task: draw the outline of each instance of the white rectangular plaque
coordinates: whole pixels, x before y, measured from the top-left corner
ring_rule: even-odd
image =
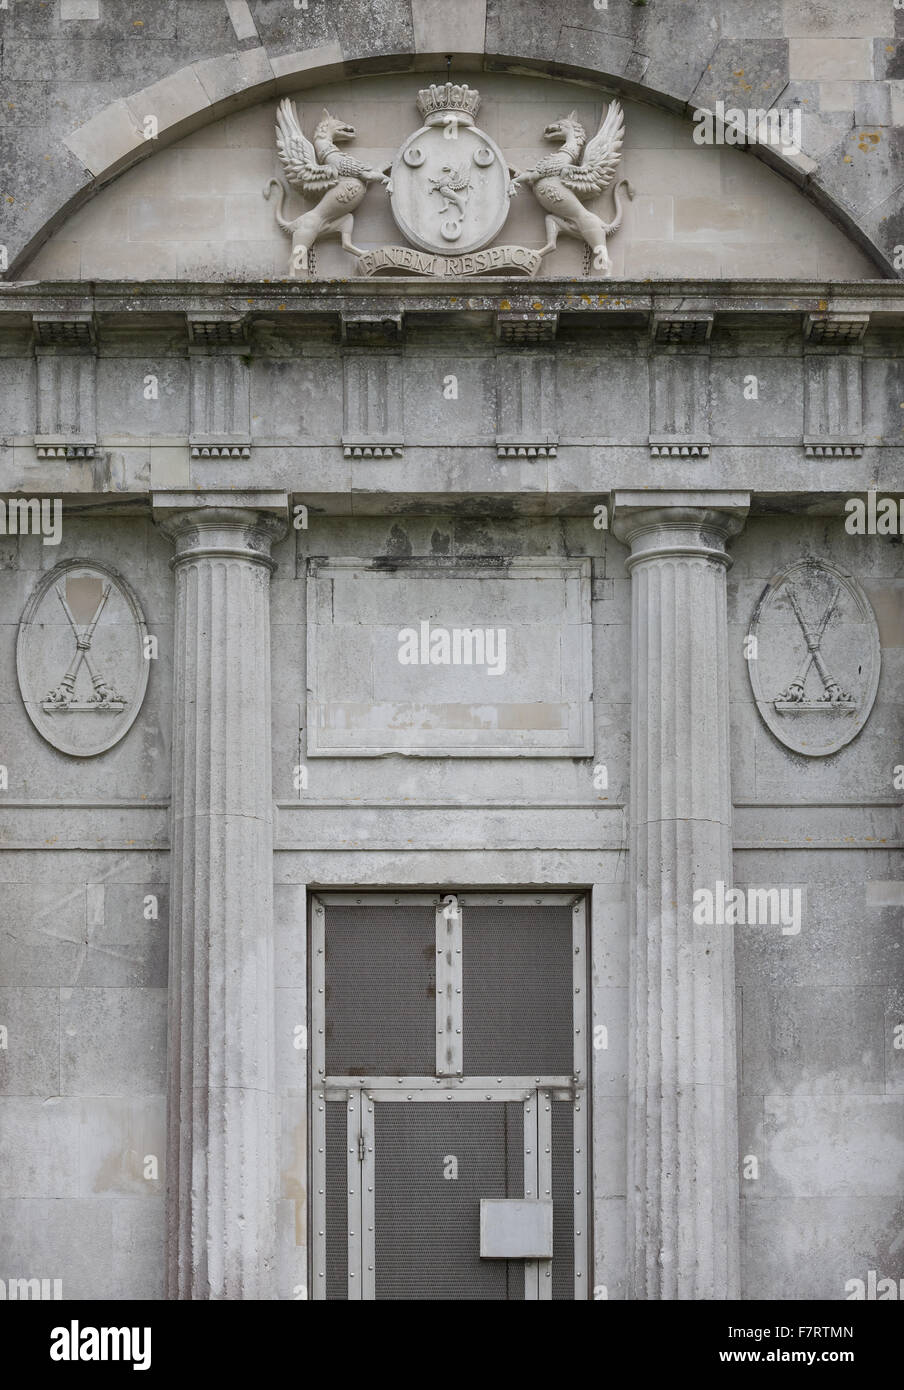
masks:
[[[503,1259],[515,1258],[534,1259],[553,1258],[553,1201],[539,1199],[480,1199],[480,1254],[482,1258]]]

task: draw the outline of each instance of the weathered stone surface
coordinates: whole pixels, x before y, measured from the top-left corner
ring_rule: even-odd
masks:
[[[240,41],[257,39],[257,31],[253,15],[246,0],[226,0],[227,8],[236,38]]]
[[[756,1300],[796,1299],[801,1297],[838,1302],[848,1298],[847,1282],[855,1278],[866,1282],[869,1269],[877,1270],[880,1277],[901,1277],[900,1255],[890,1251],[901,1225],[895,1216],[895,1198],[872,1197],[833,1197],[817,1203],[810,1198],[766,1197],[742,1203],[746,1251],[743,1297]]]
[[[93,1098],[82,1101],[79,1134],[79,1167],[81,1196],[85,1198],[97,1197],[128,1196],[156,1199],[155,1208],[164,1194],[165,1102],[162,1094],[158,1096],[122,1099]]]
[[[166,990],[156,989],[120,988],[78,988],[63,988],[60,996],[61,1094],[68,1096],[126,1096],[160,1094],[164,1091]]]
[[[765,1132],[769,1148],[772,1177],[769,1184],[773,1195],[870,1197],[884,1195],[890,1198],[899,1196],[904,1175],[904,1101],[900,1096],[804,1097],[766,1097]],[[816,1160],[825,1133],[832,1133],[835,1153],[831,1169]]]
[[[204,60],[194,65],[195,73],[211,104],[228,103],[227,107],[244,105],[246,89],[253,89],[257,96],[263,95],[271,84],[275,95],[275,74],[266,51],[259,47]],[[218,105],[219,110],[225,109]]]
[[[84,985],[167,988],[168,918],[168,883],[146,883],[109,883],[91,886],[102,890],[103,902],[100,920],[91,923],[80,980]]]
[[[729,146],[699,145],[693,121],[626,102],[624,153],[614,179],[628,178],[636,198],[619,191],[624,225],[610,236],[603,235],[616,277],[676,273],[818,275],[825,265],[852,278],[878,273],[858,250],[784,178],[765,167],[765,158],[806,184],[809,156],[757,147],[764,160]],[[269,176],[283,173],[273,143],[275,108],[272,91],[267,100],[207,125],[131,169],[61,227],[31,266],[29,274],[96,278],[286,278],[292,244],[260,190]],[[399,79],[373,78],[353,84],[323,82],[311,95],[290,87],[301,128],[310,139],[323,106],[334,112],[354,111],[358,137],[341,149],[377,169],[397,168],[392,201],[379,186],[369,188],[355,206],[355,246],[389,246],[403,238],[391,210],[410,228],[418,246],[452,252],[457,244],[443,242],[439,198],[429,192],[415,196],[424,172],[407,168],[402,157],[421,121],[415,103],[420,79],[411,76],[408,104],[399,101]],[[588,98],[588,88],[569,83],[558,96],[540,79],[483,74],[477,123],[516,170],[529,173],[551,148],[543,129],[575,109],[589,142],[607,117],[608,102]],[[513,243],[537,252],[546,243],[545,209],[528,188],[509,200],[497,176],[493,189],[487,179],[500,165],[496,156],[467,205],[474,232],[480,218],[506,216],[492,249]],[[359,275],[356,258],[314,224],[293,234],[294,244],[312,246],[316,277]],[[584,236],[563,234],[539,264],[538,278],[586,275]],[[723,99],[764,109],[775,96],[770,85],[777,58],[766,54],[764,72],[746,74],[739,55],[732,59],[741,89]],[[608,227],[615,207],[612,190],[588,202],[588,210]],[[293,187],[282,214],[291,222],[316,205]],[[819,124],[820,148],[830,147],[848,132],[850,121]],[[440,162],[449,142],[435,129],[421,153]],[[139,128],[151,98],[143,94],[132,102],[142,157],[146,152]],[[703,87],[693,100],[705,108],[722,99],[717,85]],[[479,148],[464,127],[457,158]],[[185,100],[198,97],[195,77],[187,75]],[[252,99],[251,88],[242,85],[235,101]],[[809,127],[811,99],[803,97]]]
[[[789,40],[789,72],[792,79],[812,79],[834,81],[858,79],[868,79],[872,77],[872,50],[870,40],[865,38],[818,38],[809,37]]]
[[[721,40],[693,92],[691,104],[695,108],[715,109],[716,102],[721,101],[725,108],[754,109],[767,109],[786,105],[786,90],[789,73],[789,44],[786,39],[774,38],[771,42],[761,41],[753,48],[748,37],[743,40],[735,38]]]
[[[5,989],[0,989],[0,1023],[6,1031],[4,1048],[0,1052],[0,1094],[7,1096],[46,1096],[58,1094],[60,1070],[59,993],[53,989],[31,988]]]
[[[744,991],[741,1030],[746,1042],[741,1071],[744,1093],[768,1097],[791,1094],[804,1085],[809,1095],[855,1093],[859,1095],[882,1094],[885,1088],[885,995],[883,990],[825,989],[794,987],[775,993],[760,989]]]
[[[50,1098],[3,1096],[0,1102],[0,1198],[74,1198],[78,1196],[78,1134],[79,1102],[54,1096]]]
[[[135,152],[144,149],[149,153],[142,127],[143,118],[151,109],[146,107],[138,117],[125,102],[116,102],[106,108],[89,122],[75,130],[67,140],[69,147],[91,174],[98,176],[108,171],[115,172],[118,166],[130,162]]]
[[[107,1197],[66,1201],[41,1198],[18,1200],[0,1199],[0,1238],[9,1269],[34,1271],[33,1277],[62,1280],[62,1298],[77,1297],[96,1300],[155,1299],[162,1297],[162,1198]]]
[[[44,882],[32,883],[3,883],[4,918],[0,933],[0,974],[5,986],[21,988],[75,984],[84,959],[86,900],[84,887],[75,888],[71,882],[64,885]]]
[[[0,497],[65,498],[61,544],[0,530],[0,1248],[10,1269],[63,1280],[66,1297],[307,1297],[309,1220],[307,884],[432,893],[440,886],[589,891],[590,992],[592,1116],[593,1297],[727,1296],[736,1286],[734,1214],[741,1211],[741,1291],[746,1298],[844,1298],[848,1279],[901,1275],[902,1003],[900,788],[904,619],[900,538],[845,531],[845,502],[870,490],[901,493],[901,269],[892,266],[904,236],[900,137],[903,15],[881,0],[608,2],[358,5],[162,0],[126,26],[109,3],[17,4],[0,13],[5,125],[0,141],[0,239],[12,263],[0,293]],[[536,167],[546,125],[571,111],[594,133],[614,96],[627,113],[622,170],[636,192],[609,244],[617,284],[600,285],[577,239],[563,236],[537,281],[359,282],[338,240],[317,242],[317,284],[285,281],[288,242],[260,188],[280,167],[272,139],[276,100],[297,100],[307,132],[324,105],[357,125],[353,153],[384,170],[417,124],[417,87],[444,80],[480,87],[479,125],[518,171]],[[402,670],[361,659],[375,633],[399,632],[380,585],[408,570],[416,619],[511,627],[506,683],[530,718],[588,651],[586,742],[548,757],[400,757],[393,727],[380,756],[311,756],[308,691],[373,705],[368,680]],[[145,702],[127,738],[86,765],[40,739],[26,716],[15,675],[15,634],[30,593],[61,559],[112,566],[135,590],[157,644]],[[745,644],[763,587],[807,556],[856,578],[876,616],[882,662],[875,706],[856,739],[824,759],[805,758],[773,737],[752,701]],[[597,524],[627,488],[712,512],[726,490],[751,493],[751,513],[725,576],[722,535],[696,524],[684,553],[640,559]],[[799,934],[764,925],[689,928],[690,889],[731,872],[737,885],[802,885],[806,896]],[[718,104],[803,109],[803,152],[696,145],[693,110]],[[540,596],[512,605],[500,576],[523,566],[586,570],[588,614],[576,649],[551,620],[538,638]],[[76,427],[83,404],[97,440],[94,458],[39,457],[34,435]],[[355,234],[370,248],[398,239],[386,196],[371,187],[356,214]],[[548,234],[539,201],[521,193],[500,236],[536,249]],[[74,314],[91,327],[85,392],[71,393],[74,355],[50,339]],[[305,521],[271,549],[236,513],[299,507]],[[368,578],[359,595],[314,586],[338,556]],[[308,595],[333,645],[308,662]],[[169,1173],[166,1166],[164,998],[170,994]],[[171,544],[147,516],[181,511],[175,578]],[[857,321],[864,336],[817,342],[804,331]],[[450,673],[412,670],[411,704]],[[224,433],[247,440],[248,457],[211,453]],[[732,1148],[737,1039],[740,1184]],[[190,539],[224,508],[207,554]],[[143,140],[145,115],[161,117],[159,139]],[[669,518],[649,534],[689,539]],[[653,456],[654,434],[681,436]]]
[[[273,0],[257,6],[245,39],[238,39],[226,5],[181,6],[167,0],[151,15],[124,27],[113,19],[60,21],[47,6],[30,20],[21,4],[0,16],[5,32],[4,80],[12,85],[13,109],[24,110],[40,85],[42,98],[65,78],[65,96],[47,107],[48,125],[31,120],[20,127],[28,142],[9,178],[14,187],[3,219],[12,262],[21,265],[23,252],[45,237],[48,225],[73,194],[91,184],[74,159],[71,165],[72,188],[60,176],[59,160],[69,140],[92,173],[108,179],[131,157],[142,154],[123,115],[128,102],[144,120],[149,92],[162,115],[160,139],[165,144],[212,101],[222,111],[282,82],[292,72],[337,76],[338,65],[349,62],[359,71],[413,67],[421,52],[485,54],[490,67],[507,62],[544,65],[550,60],[605,80],[620,76],[676,111],[708,94],[729,104],[736,95],[759,107],[783,86],[785,49],[789,50],[790,78],[831,85],[851,81],[862,84],[857,117],[877,122],[887,110],[887,92],[877,85],[874,98],[865,85],[897,78],[895,41],[886,37],[900,20],[882,0],[858,6],[852,17],[805,5],[759,7],[755,16],[721,0],[661,8],[613,0],[604,12],[575,0],[553,13],[538,2],[520,6],[475,3],[451,10],[421,0],[415,5],[294,9]],[[822,155],[823,142],[803,150],[815,182],[847,213],[863,203],[847,193],[851,168]],[[871,176],[874,206],[891,195],[894,172],[880,167]],[[27,166],[30,185],[26,196],[21,179]]]
[[[419,54],[475,54],[484,52],[487,0],[463,0],[452,9],[441,0],[411,0],[412,18],[415,51]]]

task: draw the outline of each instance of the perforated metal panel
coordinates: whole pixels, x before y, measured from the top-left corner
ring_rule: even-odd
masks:
[[[574,1204],[574,1112],[571,1102],[553,1100],[552,1105],[552,1170],[553,1226],[552,1299],[575,1300],[574,1251],[575,1247],[574,1232],[575,1217]]]
[[[328,1075],[431,1075],[435,1068],[436,942],[434,909],[429,906],[329,906],[325,918],[325,1011],[326,1067]]]
[[[585,1298],[588,1279],[586,1153],[588,1145],[583,1044],[586,1037],[584,906],[562,893],[537,903],[532,895],[464,894],[451,929],[441,909],[442,893],[415,895],[392,904],[380,894],[329,894],[312,900],[312,1075],[323,1078],[313,1116],[314,1297],[436,1300]],[[522,1197],[553,1198],[553,1259],[480,1257],[480,1203]],[[437,962],[443,965],[437,999]]]
[[[572,928],[572,912],[568,906],[468,906],[463,914],[463,1004],[464,1069],[466,1074],[571,1075],[574,1066]]]
[[[400,1102],[375,1105],[376,1298],[380,1299],[457,1300],[524,1299],[524,1262],[480,1259],[480,1198],[524,1196],[524,1122],[522,1104],[437,1102],[420,1104]],[[445,1177],[453,1158],[457,1163],[457,1178]]]
[[[326,1264],[326,1299],[348,1299],[348,1226],[347,1203],[347,1112],[345,1102],[326,1102],[326,1192],[325,1196]]]

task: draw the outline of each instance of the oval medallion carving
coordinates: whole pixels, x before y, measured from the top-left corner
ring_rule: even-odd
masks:
[[[487,244],[501,229],[509,212],[508,171],[505,157],[489,136],[464,120],[450,127],[426,126],[411,134],[393,163],[391,205],[396,224],[415,246],[431,252],[457,255],[471,252]]]
[[[879,632],[871,605],[857,582],[828,563],[808,557],[786,568],[770,579],[756,606],[749,634],[756,638],[755,659],[748,660],[748,670],[758,710],[767,726],[786,747],[807,756],[825,756],[841,749],[859,733],[867,721],[875,699],[880,669]]]
[[[61,752],[80,757],[92,757],[111,748],[123,738],[140,712],[147,684],[149,663],[145,656],[146,625],[139,603],[127,583],[113,571],[100,564],[77,559],[63,562],[43,577],[27,603],[18,629],[17,668],[20,691],[29,717],[42,737]]]

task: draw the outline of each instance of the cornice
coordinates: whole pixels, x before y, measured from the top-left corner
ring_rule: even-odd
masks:
[[[433,281],[411,278],[381,281],[267,282],[0,282],[0,335],[20,339],[24,332],[37,340],[36,325],[56,316],[62,320],[87,317],[95,339],[164,328],[184,335],[187,343],[204,351],[244,351],[256,327],[292,334],[294,328],[335,334],[346,347],[390,346],[404,340],[406,326],[453,324],[463,332],[493,331],[499,339],[517,344],[548,341],[573,329],[649,329],[657,346],[680,345],[683,339],[661,333],[662,323],[684,319],[695,332],[703,318],[710,321],[701,343],[722,328],[796,330],[811,345],[820,341],[811,330],[825,315],[868,316],[865,333],[904,328],[904,282],[891,280],[845,281],[686,280],[640,281],[509,280]],[[222,333],[204,333],[205,321]]]

